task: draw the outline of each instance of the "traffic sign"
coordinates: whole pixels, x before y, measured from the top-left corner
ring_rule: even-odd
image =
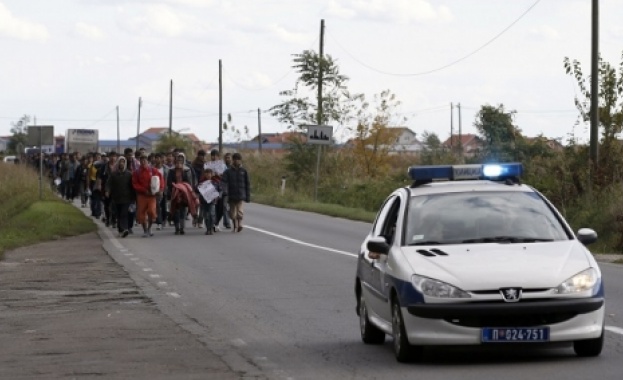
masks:
[[[325,125],[307,125],[307,143],[310,144],[329,145],[332,143],[333,127]]]

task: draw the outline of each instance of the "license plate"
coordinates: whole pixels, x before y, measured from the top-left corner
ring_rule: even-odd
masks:
[[[500,342],[549,342],[549,327],[538,327],[536,328],[483,328],[481,331],[481,339],[483,343]]]

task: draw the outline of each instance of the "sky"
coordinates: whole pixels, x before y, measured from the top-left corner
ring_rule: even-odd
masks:
[[[278,93],[294,88],[297,76],[292,66],[293,55],[308,50],[319,51],[321,19],[325,21],[324,52],[336,60],[342,74],[350,77],[347,86],[352,93],[363,93],[368,100],[388,89],[401,101],[391,122],[409,128],[421,136],[423,132],[436,133],[443,141],[450,136],[451,118],[457,134],[460,120],[462,133],[477,133],[473,122],[480,107],[488,104],[516,111],[514,122],[526,137],[541,135],[566,141],[571,134],[581,143],[588,142],[588,125],[576,125],[578,114],[573,102],[579,91],[575,80],[564,72],[563,58],[578,59],[586,75],[590,73],[591,35],[591,0],[167,0],[0,0],[0,136],[10,135],[11,125],[27,114],[31,125],[54,125],[55,135],[64,135],[67,129],[98,129],[100,139],[117,139],[117,106],[119,110],[120,139],[127,139],[150,127],[168,127],[170,85],[173,81],[172,130],[194,134],[206,142],[218,141],[219,89],[219,60],[222,65],[223,115],[232,114],[232,124],[239,129],[249,128],[248,138],[258,135],[258,108],[263,133],[285,132],[288,128],[270,115],[268,109],[286,99]],[[600,0],[600,51],[603,58],[618,68],[623,50],[623,0]],[[348,139],[348,126],[333,125],[337,139]],[[237,137],[225,132],[225,143]]]

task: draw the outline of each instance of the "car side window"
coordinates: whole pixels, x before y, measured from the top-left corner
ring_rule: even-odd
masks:
[[[392,245],[396,237],[397,233],[397,225],[400,206],[400,201],[399,197],[395,197],[386,203],[386,207],[388,207],[387,212],[385,215],[385,219],[380,224],[380,230],[377,236],[383,236],[386,240],[389,245]]]

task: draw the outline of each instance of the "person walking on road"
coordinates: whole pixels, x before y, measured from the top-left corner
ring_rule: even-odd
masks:
[[[221,184],[223,195],[228,197],[228,202],[230,209],[230,216],[233,223],[233,232],[240,232],[243,228],[242,224],[243,216],[243,202],[250,203],[250,192],[251,190],[249,176],[247,170],[242,167],[242,157],[240,153],[234,153],[232,157],[233,161],[232,166],[223,173],[221,180]]]
[[[176,157],[176,163],[174,168],[169,171],[167,181],[167,196],[170,203],[170,215],[172,215],[175,228],[175,235],[185,235],[185,225],[186,217],[189,207],[193,208],[195,206],[192,202],[194,197],[196,198],[192,184],[192,180],[193,176],[191,168],[185,165],[185,155],[181,153]],[[196,216],[196,209],[192,213]]]
[[[157,219],[156,205],[157,199],[156,200],[157,193],[162,193],[164,188],[164,180],[160,172],[149,165],[148,156],[144,153],[139,159],[140,167],[133,173],[132,182],[133,187],[136,193],[137,203],[136,208],[136,219],[143,227],[144,232],[143,237],[148,237],[153,236],[151,229],[152,225]],[[158,177],[158,189],[152,189],[152,177]]]
[[[127,168],[127,159],[122,155],[118,160],[116,169],[111,175],[106,184],[106,189],[105,191],[106,197],[110,198],[116,209],[117,221],[117,228],[120,236],[125,238],[129,233],[128,216],[130,204],[134,201],[134,191],[132,183],[132,173]]]

